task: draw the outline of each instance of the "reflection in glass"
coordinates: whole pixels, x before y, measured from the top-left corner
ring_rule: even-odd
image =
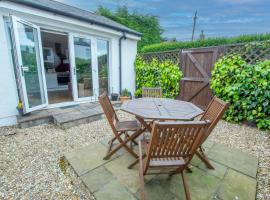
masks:
[[[74,37],[75,57],[76,72],[77,82],[78,97],[88,97],[93,96],[92,72],[91,51],[91,43],[90,39],[86,39],[82,38]]]
[[[39,53],[38,38],[38,33],[36,29],[34,28],[21,23],[18,23],[18,32],[20,48],[22,59],[22,72],[25,80],[26,90],[27,95],[28,99],[29,108],[31,108],[39,105],[44,104],[45,100],[44,92],[43,90],[42,77]]]
[[[97,46],[98,64],[98,70],[99,88],[99,94],[101,94],[104,92],[109,92],[108,83],[109,82],[108,77],[108,56],[109,58],[108,51],[109,53],[108,48],[109,48],[108,41],[104,40],[97,40]]]

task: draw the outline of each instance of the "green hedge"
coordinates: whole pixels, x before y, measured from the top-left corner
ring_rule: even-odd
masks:
[[[211,87],[214,91],[215,95],[230,103],[230,106],[226,112],[225,119],[229,121],[236,122],[247,121],[256,123],[257,127],[263,129],[270,129],[270,60],[259,62],[253,65],[249,65],[242,59],[240,55],[230,55],[230,56],[219,59],[216,63],[214,68],[212,72]]]
[[[228,44],[245,43],[247,42],[260,41],[270,40],[270,33],[266,33],[266,34],[243,35],[235,37],[227,38],[223,37],[217,38],[210,38],[203,40],[192,41],[182,42],[166,42],[150,45],[145,46],[141,49],[141,53],[153,52],[157,52],[173,50],[179,49],[194,48],[203,47],[216,46]]]
[[[182,73],[179,68],[179,66],[169,61],[160,62],[155,59],[154,59],[150,62],[145,62],[141,57],[137,57],[136,60],[135,64],[136,72],[136,85],[137,91],[136,89],[135,96],[137,97],[141,96],[142,92],[142,87],[162,87],[163,97],[170,98],[175,98],[179,93],[180,88],[179,87],[179,82],[182,77]]]

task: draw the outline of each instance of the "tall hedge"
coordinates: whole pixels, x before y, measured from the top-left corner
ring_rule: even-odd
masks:
[[[227,38],[223,37],[217,38],[209,38],[204,40],[200,40],[183,42],[164,42],[145,46],[141,49],[141,53],[153,52],[157,52],[173,50],[180,49],[193,48],[204,47],[217,46],[221,45],[230,44],[244,43],[256,41],[263,41],[270,40],[270,32],[265,34],[244,35],[235,37]]]
[[[253,65],[249,65],[242,59],[240,55],[230,55],[230,56],[219,59],[216,63],[214,68],[212,72],[211,87],[216,95],[226,101],[230,103],[230,105],[225,115],[226,120],[236,122],[247,121],[256,123],[257,127],[263,129],[270,129],[270,60],[259,62]]]
[[[158,60],[154,59],[150,62],[148,62],[144,61],[141,57],[137,57],[135,64],[136,74],[136,87],[137,89],[135,93],[135,96],[139,97],[142,93],[142,87],[162,87],[163,97],[171,98],[175,98],[179,93],[180,88],[179,87],[179,82],[182,77],[182,73],[179,68],[179,66],[175,64],[168,60],[169,61],[159,62]]]

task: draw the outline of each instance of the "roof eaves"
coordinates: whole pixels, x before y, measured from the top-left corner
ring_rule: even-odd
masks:
[[[50,8],[42,5],[36,4],[30,2],[13,0],[9,0],[9,1],[27,6],[42,10],[55,13],[56,14],[62,15],[68,17],[69,17],[87,22],[88,22],[91,24],[95,24],[101,26],[102,26],[116,30],[122,32],[124,32],[135,35],[139,37],[143,36],[142,35],[141,33],[128,29],[128,28],[126,29],[118,27],[104,23],[100,22],[87,18],[76,15],[69,13],[64,12],[59,10]],[[1,1],[3,0],[0,0]]]

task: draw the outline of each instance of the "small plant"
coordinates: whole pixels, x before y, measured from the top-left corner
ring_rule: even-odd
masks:
[[[121,93],[121,96],[127,97],[131,97],[131,92],[127,89],[123,89]]]
[[[123,89],[121,92],[121,96],[119,98],[122,103],[125,101],[126,101],[130,100],[132,96],[130,91],[127,89]]]
[[[23,114],[23,105],[22,101],[18,101],[20,102],[18,103],[17,107],[16,107],[20,114]]]

